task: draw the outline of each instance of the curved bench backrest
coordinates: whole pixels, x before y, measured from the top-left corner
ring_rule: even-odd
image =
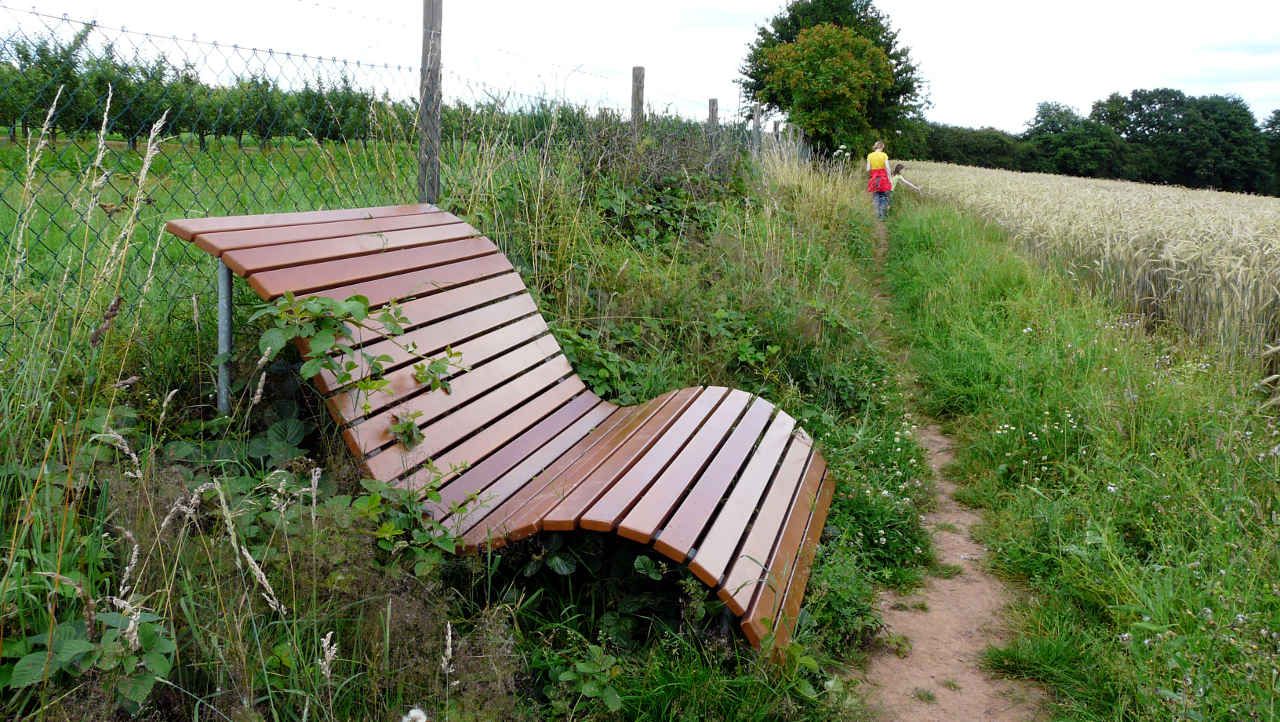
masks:
[[[394,301],[409,322],[403,335],[384,339],[371,320],[372,332],[354,328],[356,356],[338,363],[355,362],[354,379],[343,388],[327,370],[314,379],[348,446],[371,477],[416,488],[439,472],[450,478],[450,469],[487,456],[564,404],[598,417],[604,404],[576,377],[516,271],[493,242],[450,214],[427,205],[366,209],[181,220],[169,223],[169,230],[216,256],[267,301],[289,292],[298,297],[321,295],[340,300],[363,294],[373,308]],[[452,374],[449,391],[428,389],[414,379],[415,347],[419,354],[436,358],[448,348],[461,355],[457,363],[466,370]],[[364,354],[391,358],[385,365],[386,390],[361,393],[353,383],[369,373]],[[399,443],[391,425],[412,418],[423,433],[423,441],[410,449]]]
[[[355,379],[343,384],[326,371],[314,378],[348,446],[371,477],[415,489],[438,479],[440,500],[429,504],[430,513],[453,529],[467,550],[500,545],[541,531],[582,529],[617,533],[685,564],[740,617],[747,636],[755,645],[772,632],[784,643],[794,624],[833,490],[824,460],[791,417],[747,392],[719,387],[682,388],[635,407],[618,407],[599,398],[576,376],[515,269],[494,243],[450,214],[424,205],[172,221],[169,230],[218,257],[267,301],[286,293],[343,300],[361,294],[375,307],[394,302],[407,322],[404,334],[389,339],[374,322],[354,331],[352,366]],[[415,379],[414,364],[448,350],[459,353],[462,369],[449,376],[449,389],[433,389]],[[364,355],[386,358],[383,391],[361,392],[354,383],[369,374]],[[422,441],[406,447],[392,427],[408,423],[418,426]]]

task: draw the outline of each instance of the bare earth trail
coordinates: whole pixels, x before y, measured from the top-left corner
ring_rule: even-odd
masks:
[[[881,719],[928,722],[1013,721],[1046,719],[1043,691],[1026,681],[995,678],[980,669],[980,655],[986,647],[1004,640],[1004,610],[1013,597],[1005,585],[980,567],[987,548],[972,540],[971,529],[983,520],[979,512],[960,506],[952,497],[957,487],[941,473],[953,458],[954,441],[941,433],[936,424],[917,428],[916,439],[926,451],[937,480],[937,508],[925,517],[925,526],[932,532],[939,565],[960,572],[948,578],[928,577],[926,583],[912,594],[885,593],[879,605],[889,643],[871,656],[864,677],[868,701]],[[887,243],[883,224],[877,224],[876,261],[882,265]]]

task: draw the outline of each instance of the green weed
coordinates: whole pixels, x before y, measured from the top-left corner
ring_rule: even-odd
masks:
[[[963,442],[955,467],[968,500],[989,510],[981,537],[990,547],[995,571],[1024,581],[1035,600],[1017,609],[1017,639],[987,655],[988,665],[1002,673],[1038,679],[1053,687],[1066,715],[1084,718],[1227,719],[1275,716],[1280,654],[1272,635],[1280,615],[1275,579],[1280,577],[1280,528],[1275,521],[1280,465],[1274,452],[1276,424],[1258,409],[1263,400],[1251,382],[1258,370],[1222,361],[1229,356],[1165,332],[1152,333],[1073,284],[1038,269],[1016,252],[996,228],[941,206],[923,205],[899,211],[891,225],[890,278],[929,412],[951,420]]]

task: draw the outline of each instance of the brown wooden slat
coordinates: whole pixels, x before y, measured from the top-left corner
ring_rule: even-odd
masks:
[[[484,489],[473,502],[467,504],[455,514],[443,517],[442,521],[457,535],[461,536],[492,513],[498,513],[504,504],[524,487],[542,471],[565,456],[575,458],[573,450],[585,441],[593,429],[602,428],[606,430],[629,414],[629,410],[624,410],[607,402],[600,401],[585,414],[503,474]]]
[[[821,456],[792,418],[741,390],[685,388],[633,408],[620,409],[599,399],[575,376],[507,257],[473,228],[429,205],[402,206],[170,221],[168,229],[223,260],[266,300],[288,292],[343,300],[358,293],[374,307],[399,301],[408,332],[393,340],[382,338],[375,319],[353,333],[357,354],[388,355],[388,391],[371,398],[369,419],[358,396],[326,372],[316,379],[336,419],[351,424],[342,434],[373,477],[417,487],[444,468],[443,499],[429,510],[457,531],[468,549],[521,538],[540,530],[609,529],[682,562],[693,552],[689,567],[740,617],[746,637],[757,647],[770,633],[785,646],[795,624],[835,485]],[[411,376],[415,358],[438,356],[447,346],[460,352],[469,370],[452,375],[453,393],[427,392]],[[420,410],[425,441],[411,450],[398,445],[388,429],[396,416]]]
[[[708,586],[716,587],[732,559],[740,540],[744,536],[746,524],[773,476],[775,469],[783,455],[795,426],[794,418],[780,411],[775,414],[763,437],[702,541],[690,564],[690,570]]]
[[[585,392],[598,399],[587,391],[584,383],[575,375],[562,380],[516,408],[449,450],[433,458],[438,469],[446,472],[451,469],[461,468],[472,460],[482,459],[505,444],[522,431],[577,396]]]
[[[503,254],[496,253],[466,261],[409,272],[306,294],[302,297],[323,296],[339,300],[345,300],[355,295],[365,296],[373,307],[410,296],[416,296],[512,271],[513,267]],[[265,299],[271,297],[259,295]]]
[[[777,607],[780,611],[770,620],[771,624],[765,624],[761,614],[749,609],[742,623],[744,632],[752,644],[758,647],[771,625],[774,633],[774,649],[783,649],[789,643],[799,614],[805,589],[833,495],[835,482],[823,463],[824,472],[817,495],[812,504],[796,559],[791,565],[790,578],[786,583],[785,593],[781,602]],[[771,573],[776,569],[771,566]]]
[[[358,432],[355,447],[362,456],[396,441],[389,429],[394,416],[404,416],[421,410],[420,426],[456,409],[502,385],[540,364],[559,350],[551,337],[541,337],[513,349],[478,368],[465,372],[451,380],[451,392],[439,389],[412,398],[399,405],[374,414],[365,421],[346,430]],[[374,464],[371,469],[381,468],[381,464]],[[402,468],[396,471],[397,476],[406,469]],[[388,478],[379,473],[375,478]],[[469,430],[473,431],[479,426],[474,426]],[[531,394],[535,389],[527,389]],[[461,422],[461,416],[455,423]]]
[[[620,502],[615,501],[620,495],[611,492],[620,483],[629,488],[643,487],[655,476],[680,446],[687,441],[692,430],[700,424],[723,397],[727,389],[718,387],[704,390],[681,412],[668,417],[661,414],[636,433],[599,467],[589,475],[553,509],[544,514],[540,528],[557,531],[568,531],[578,528],[582,515],[605,496],[612,496],[611,503],[623,505],[634,498],[632,494],[621,493],[625,498]],[[596,530],[611,530],[611,526],[600,525]],[[646,459],[656,447],[657,455]]]
[[[666,400],[664,396],[638,406],[617,408],[608,418],[563,452],[541,460],[542,451],[524,462],[498,482],[508,493],[503,501],[496,502],[493,508],[468,515],[461,539],[465,551],[475,551],[479,546],[489,544],[496,548],[504,543],[512,515],[524,509],[530,499],[540,492],[550,480],[554,480],[603,442],[613,438],[616,430],[639,413],[646,413]],[[534,477],[530,480],[517,472],[526,472]]]
[[[513,320],[536,312],[536,306],[530,296],[523,294],[409,331],[399,336],[366,346],[351,355],[336,355],[334,360],[341,368],[349,362],[357,363],[357,367],[350,371],[352,383],[368,376],[370,370],[364,359],[364,354],[374,357],[390,357],[382,362],[384,372],[406,362],[416,362],[424,356],[435,357],[449,347],[455,346],[463,339],[478,333],[486,333]],[[328,392],[339,388],[336,377],[330,372],[325,371],[314,378],[322,391]],[[416,344],[418,354],[410,353],[411,344]],[[531,318],[541,322],[540,315]],[[546,329],[544,321],[540,328]]]
[[[685,453],[696,440],[701,443],[692,450],[694,456],[708,437],[719,435],[711,443],[717,443],[722,439],[749,399],[749,394],[720,387],[707,388],[695,404],[690,406],[651,449],[579,519],[582,528],[598,531],[612,531],[633,506],[639,510],[647,491],[663,483],[670,486],[672,482],[688,484],[692,476],[696,476],[702,465]],[[648,538],[638,539],[634,535],[626,537],[647,544]]]
[[[562,356],[557,356],[549,361],[526,371],[489,393],[421,429],[426,439],[419,446],[406,450],[400,444],[367,460],[366,467],[374,478],[384,479],[399,475],[416,467],[430,458],[435,458],[439,452],[491,422],[507,410],[572,372],[567,360]],[[390,439],[389,414],[381,428],[374,431],[384,438]]]
[[[274,297],[290,291],[297,295],[333,286],[353,284],[368,280],[461,261],[497,253],[497,246],[487,238],[478,237],[467,239],[318,263],[266,271],[248,276],[249,285],[262,297]]]
[[[365,392],[353,386],[325,400],[332,416],[340,424],[352,422],[361,417],[373,414],[423,389],[423,384],[414,378],[415,370],[411,365],[385,373],[382,378],[388,383],[385,388],[373,393]],[[456,347],[454,351],[462,356],[458,364],[464,368],[475,367],[494,357],[524,345],[546,333],[547,327],[542,317],[535,315],[496,329]],[[541,343],[540,355],[533,357],[539,360],[559,350],[552,337]],[[452,378],[460,381],[472,372],[465,371],[454,374]],[[439,353],[437,348],[428,355]]]
[[[192,239],[196,246],[216,257],[234,250],[276,245],[286,245],[328,238],[434,226],[461,222],[454,215],[443,212],[432,212],[323,223],[288,225],[266,228],[201,233]]]
[[[761,398],[756,398],[728,439],[666,524],[654,544],[656,550],[677,562],[683,562],[711,518],[733,479],[742,468],[773,413],[774,406]]]
[[[634,460],[698,394],[699,388],[679,390],[661,399],[663,403],[655,405],[641,414],[637,414],[616,430],[613,438],[607,443],[599,444],[567,470],[552,479],[533,494],[523,508],[514,513],[508,521],[507,539],[513,540],[525,537],[547,527],[545,523],[549,512],[572,494],[582,484],[592,479],[612,480],[626,471],[630,461]]]
[[[734,389],[659,477],[642,496],[638,496],[624,519],[617,524],[618,534],[639,543],[648,543],[669,515],[685,492],[704,472],[712,455],[729,436],[733,427],[751,400],[750,393]]]
[[[245,277],[262,272],[372,254],[385,253],[394,250],[459,240],[479,236],[478,232],[468,224],[460,223],[379,233],[355,235],[279,245],[269,245],[225,252],[222,256],[223,261],[233,272]]]
[[[404,329],[408,331],[456,313],[491,304],[501,298],[527,290],[518,274],[510,273],[469,284],[453,287],[435,294],[404,303],[398,308],[409,321]],[[394,335],[377,320],[376,313],[362,321],[365,327],[349,326],[350,338],[346,339],[353,348],[380,341],[389,346],[393,343],[388,337]],[[299,344],[299,349],[304,355],[309,353],[309,346]],[[332,390],[332,377],[328,378],[329,387],[325,391]]]
[[[815,452],[812,457],[803,480],[789,509],[780,534],[765,566],[767,578],[758,585],[758,589],[743,614],[744,629],[751,627],[748,633],[755,645],[773,628],[779,603],[784,597],[801,550],[801,545],[810,520],[817,506],[818,494],[826,468],[824,460]]]
[[[773,582],[768,577],[770,556],[781,534],[798,487],[803,482],[813,454],[811,443],[794,435],[790,447],[760,506],[744,541],[726,575],[717,596],[737,615],[743,615],[760,585]]]
[[[166,230],[190,242],[197,234],[292,225],[330,222],[433,212],[439,209],[427,204],[415,204],[336,210],[244,215],[171,220],[166,225]]]
[[[450,508],[478,495],[530,455],[540,450],[577,421],[605,403],[592,393],[586,392],[578,395],[551,414],[526,430],[478,463],[471,464],[467,469],[439,490],[440,501],[426,501],[426,509],[435,519],[444,519],[449,513]],[[610,404],[605,411],[605,416],[613,412]]]

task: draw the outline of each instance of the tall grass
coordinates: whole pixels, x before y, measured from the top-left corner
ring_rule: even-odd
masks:
[[[0,457],[0,549],[7,563],[0,579],[1,710],[8,717],[82,718],[86,710],[163,711],[174,719],[394,719],[415,705],[442,719],[532,719],[568,712],[573,719],[638,717],[666,707],[718,719],[819,719],[848,713],[853,700],[813,660],[848,661],[877,630],[873,584],[913,585],[931,554],[917,518],[927,499],[927,480],[890,367],[868,330],[878,322],[855,261],[869,253],[869,218],[828,176],[777,156],[754,169],[736,143],[677,123],[654,123],[637,144],[621,123],[554,109],[526,115],[476,114],[445,144],[445,205],[494,237],[519,266],[579,372],[602,394],[631,403],[682,385],[725,383],[769,395],[818,437],[841,485],[810,583],[809,603],[787,665],[768,665],[718,623],[717,610],[700,585],[680,587],[685,571],[663,566],[659,586],[640,599],[632,570],[621,578],[604,573],[582,539],[579,570],[565,578],[529,564],[551,553],[546,539],[491,556],[424,564],[411,535],[421,521],[415,499],[361,479],[320,404],[287,366],[258,362],[252,328],[239,324],[236,401],[232,418],[218,418],[208,403],[212,325],[199,307],[167,309],[182,322],[161,326],[123,291],[122,278],[157,284],[150,258],[173,247],[144,214],[175,211],[158,203],[106,221],[99,215],[106,168],[90,162],[72,194],[71,227],[86,238],[111,228],[111,253],[86,256],[30,300],[30,283],[10,273],[2,294],[41,321],[6,360]],[[280,166],[308,182],[327,177],[340,201],[351,157],[381,165],[390,186],[408,188],[396,145],[324,146],[300,167],[296,157]],[[558,676],[592,654],[593,643],[614,653],[623,711],[617,715]],[[5,269],[22,266],[24,220]],[[140,171],[137,198],[165,179]],[[160,157],[163,139],[156,135],[145,157]],[[31,146],[30,167],[39,168],[41,147]]]
[[[998,224],[1019,244],[1040,259],[1062,268],[1069,276],[1098,289],[1123,304],[1126,309],[1175,326],[1226,351],[1257,359],[1280,341],[1280,282],[1275,261],[1280,250],[1280,200],[1261,196],[920,162],[912,164],[912,174],[931,196],[947,199]]]
[[[1251,366],[1176,334],[1151,333],[1076,283],[1042,270],[1016,251],[1004,231],[943,204],[906,204],[892,221],[889,277],[928,411],[946,420],[962,439],[955,472],[966,484],[961,498],[989,510],[982,538],[991,547],[993,569],[1028,586],[1033,594],[1015,613],[1016,638],[1005,647],[990,650],[986,663],[1002,673],[1042,680],[1051,688],[1064,716],[1073,719],[1275,719],[1280,712],[1280,532],[1276,491],[1280,486],[1279,430],[1273,418],[1259,412]]]

